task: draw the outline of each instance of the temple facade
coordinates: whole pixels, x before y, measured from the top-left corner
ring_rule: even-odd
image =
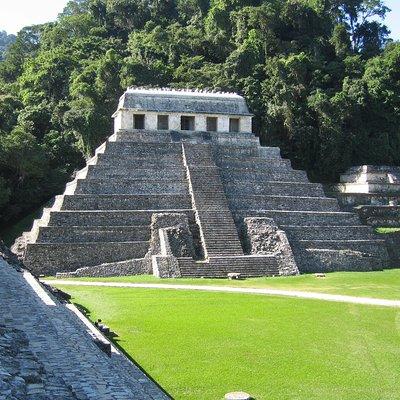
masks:
[[[130,88],[121,96],[117,111],[113,114],[115,131],[124,130],[157,130],[225,132],[252,132],[252,115],[249,111],[244,98],[234,93],[226,93],[183,90],[151,89]]]

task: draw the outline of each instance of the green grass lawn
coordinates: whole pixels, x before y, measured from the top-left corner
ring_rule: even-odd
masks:
[[[400,299],[400,269],[395,269],[375,272],[339,272],[326,274],[326,278],[317,278],[312,274],[289,277],[282,277],[256,278],[237,281],[232,281],[225,279],[159,279],[149,275],[105,278],[76,278],[77,280],[92,281],[117,282],[148,283],[182,284],[205,285],[214,285],[257,288],[264,288],[308,291],[337,294],[372,297],[387,299]]]
[[[308,300],[241,294],[165,290],[63,286],[58,286],[73,295],[73,301],[90,310],[92,320],[100,318],[119,335],[118,344],[176,399],[219,400],[227,391],[246,390],[258,400],[400,400],[400,312],[395,309]],[[299,277],[306,282],[310,277]]]

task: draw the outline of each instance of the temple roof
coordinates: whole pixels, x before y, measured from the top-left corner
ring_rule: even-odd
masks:
[[[243,97],[235,93],[214,92],[190,90],[156,89],[128,88],[126,92],[121,96],[119,104],[119,109],[131,109],[137,111],[142,111],[164,113],[187,113],[210,114],[239,115],[252,116]]]

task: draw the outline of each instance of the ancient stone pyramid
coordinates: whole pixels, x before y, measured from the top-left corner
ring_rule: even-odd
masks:
[[[24,235],[28,241],[25,256],[25,264],[38,274],[78,271],[80,275],[102,275],[148,273],[154,272],[161,276],[221,277],[231,273],[240,273],[246,276],[257,276],[340,270],[371,270],[384,268],[388,260],[384,241],[379,239],[371,228],[361,225],[357,215],[351,212],[341,212],[336,199],[325,197],[321,184],[309,183],[305,172],[292,169],[289,161],[281,158],[279,148],[261,147],[258,139],[250,132],[222,132],[144,129],[119,129],[96,152],[85,168],[78,173],[75,180],[68,184],[63,195],[57,196],[52,207],[45,209],[41,220],[36,220],[31,231]]]

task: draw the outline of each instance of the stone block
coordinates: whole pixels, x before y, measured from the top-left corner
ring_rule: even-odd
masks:
[[[153,275],[160,278],[180,278],[181,276],[179,265],[177,258],[171,255],[170,256],[158,255],[152,255],[152,263]]]
[[[359,206],[355,208],[358,213],[362,222],[371,226],[376,227],[400,227],[400,206]]]
[[[149,247],[149,243],[147,242],[108,242],[102,243],[98,242],[94,243],[40,243],[28,244],[25,259],[25,265],[37,274],[56,274],[57,272],[74,271],[80,267],[100,265],[103,261],[108,263],[132,259],[144,258]]]
[[[88,277],[104,277],[121,276],[134,275],[151,274],[151,262],[147,259],[143,258],[141,259],[133,259],[124,261],[109,263],[103,263],[99,265],[78,268],[77,270],[70,272],[58,272],[56,275],[57,278]]]
[[[183,213],[154,213],[151,220],[151,236],[149,254],[150,256],[163,254],[160,234],[160,230],[162,230],[162,237],[164,240],[163,246],[169,249],[164,251],[164,255],[172,255],[194,257],[194,251],[193,238],[189,226],[188,216]]]
[[[276,255],[278,261],[279,269],[281,275],[294,275],[299,273],[290,245],[285,233],[277,227],[273,219],[267,218],[245,218],[244,222],[246,246],[250,254],[272,254]]]
[[[400,232],[392,232],[394,233],[390,233],[382,235],[385,239],[388,252],[390,259],[390,266],[393,268],[399,268],[400,266]]]

